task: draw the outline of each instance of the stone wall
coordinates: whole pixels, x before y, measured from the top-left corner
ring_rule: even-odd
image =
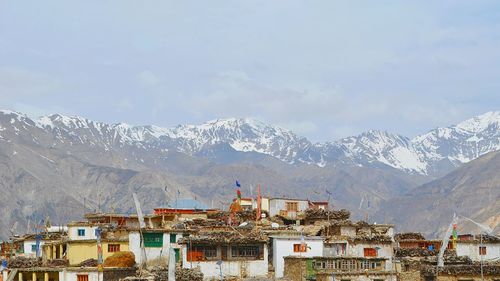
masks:
[[[306,259],[290,257],[285,257],[284,260],[285,260],[284,269],[284,277],[289,279],[292,281],[302,281],[306,280],[305,277],[307,273],[307,266]]]
[[[118,281],[123,278],[131,276],[135,276],[136,272],[136,268],[131,268],[121,269],[115,268],[117,269],[108,270],[104,270],[103,275],[103,279],[107,281]]]
[[[405,281],[421,281],[420,271],[409,271],[407,272],[400,272],[398,275],[398,280]]]

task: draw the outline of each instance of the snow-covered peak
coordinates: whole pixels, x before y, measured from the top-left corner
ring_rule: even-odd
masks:
[[[466,120],[460,123],[455,126],[456,128],[464,131],[471,132],[475,133],[484,131],[491,126],[496,126],[496,128],[499,128],[500,120],[500,111],[491,111],[486,113]]]
[[[18,112],[10,110],[4,110],[0,109],[0,114],[7,115],[22,115],[24,116],[25,114]]]
[[[500,149],[500,111],[493,111],[471,118],[453,126],[435,129],[412,139],[380,130],[370,130],[356,136],[347,137],[333,142],[311,144],[306,138],[296,135],[291,131],[250,118],[236,118],[216,119],[197,125],[180,125],[173,128],[166,128],[152,125],[135,126],[124,123],[110,124],[94,121],[78,116],[69,116],[57,114],[46,116],[33,120],[21,113],[0,109],[0,119],[3,123],[2,134],[7,136],[9,130],[16,134],[22,130],[28,130],[33,126],[53,135],[61,144],[98,146],[107,149],[127,147],[131,145],[137,148],[157,149],[161,151],[176,151],[195,156],[202,155],[220,144],[232,147],[235,151],[248,152],[255,152],[272,156],[288,163],[306,163],[322,167],[339,162],[353,164],[357,166],[384,164],[391,167],[411,173],[434,174],[443,167],[453,167],[472,160],[486,153]]]
[[[95,122],[85,118],[78,116],[70,116],[58,114],[54,114],[52,115],[39,117],[36,121],[35,119],[36,124],[40,125],[40,126],[53,128],[58,127],[65,127],[73,129],[89,128],[89,124],[94,123]]]
[[[169,137],[179,142],[183,152],[196,153],[208,145],[223,143],[229,144],[232,148],[238,151],[249,152],[257,152],[274,156],[285,161],[292,162],[293,154],[298,147],[311,144],[304,138],[299,137],[292,132],[279,127],[268,125],[255,119],[245,118],[229,118],[212,120],[199,125],[181,125],[176,127],[169,132]]]
[[[456,125],[448,127],[434,129],[425,134],[416,137],[412,139],[412,143],[425,158],[427,162],[438,162],[446,159],[456,166],[470,161],[490,152],[500,149],[500,111],[492,111],[466,120]]]

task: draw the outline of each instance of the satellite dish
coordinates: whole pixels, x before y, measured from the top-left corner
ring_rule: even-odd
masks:
[[[271,226],[273,228],[279,228],[279,224],[277,223],[272,223]]]

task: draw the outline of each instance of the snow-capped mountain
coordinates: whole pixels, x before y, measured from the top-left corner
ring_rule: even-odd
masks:
[[[425,134],[415,137],[412,142],[422,159],[425,159],[427,163],[436,163],[442,161],[447,161],[451,163],[455,166],[471,161],[486,153],[500,149],[500,111],[486,113],[466,120],[456,125],[444,128],[437,128]]]
[[[471,118],[453,126],[442,128],[437,128],[427,133],[411,139],[401,136],[378,131],[369,131],[358,136],[345,138],[334,143],[342,147],[345,152],[345,157],[358,164],[375,163],[382,163],[397,169],[420,174],[435,175],[444,173],[460,165],[471,161],[489,152],[500,150],[500,112],[493,111]]]
[[[5,139],[2,133],[8,126],[15,135],[36,130],[41,130],[52,135],[56,141],[51,140],[50,146],[64,145],[87,145],[108,150],[119,147],[130,146],[147,150],[162,151],[172,150],[190,155],[194,155],[205,149],[218,144],[226,144],[236,151],[243,152],[253,152],[268,155],[290,164],[306,163],[322,167],[340,163],[358,166],[368,166],[372,165],[389,166],[406,172],[428,175],[440,174],[489,152],[500,149],[500,112],[490,112],[464,121],[456,125],[444,128],[438,128],[412,139],[402,136],[380,131],[373,130],[354,136],[331,142],[313,144],[308,140],[280,127],[273,126],[251,119],[238,119],[234,118],[213,120],[199,125],[182,125],[172,128],[165,128],[154,126],[132,126],[124,123],[112,124],[97,122],[76,116],[53,115],[41,117],[34,120],[20,113],[9,111],[0,111],[0,140]],[[33,141],[39,141],[34,134]]]

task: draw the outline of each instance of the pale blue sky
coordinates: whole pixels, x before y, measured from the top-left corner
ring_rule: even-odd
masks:
[[[252,117],[288,128],[315,141],[331,140],[371,129],[380,129],[413,136],[438,126],[448,125],[487,111],[500,109],[500,1],[331,1],[165,1],[105,1],[49,1],[0,0],[0,108],[12,109],[35,115],[54,113],[74,114],[105,122],[125,122],[133,124],[152,124],[169,127],[181,123],[200,123],[209,119],[229,117]]]

